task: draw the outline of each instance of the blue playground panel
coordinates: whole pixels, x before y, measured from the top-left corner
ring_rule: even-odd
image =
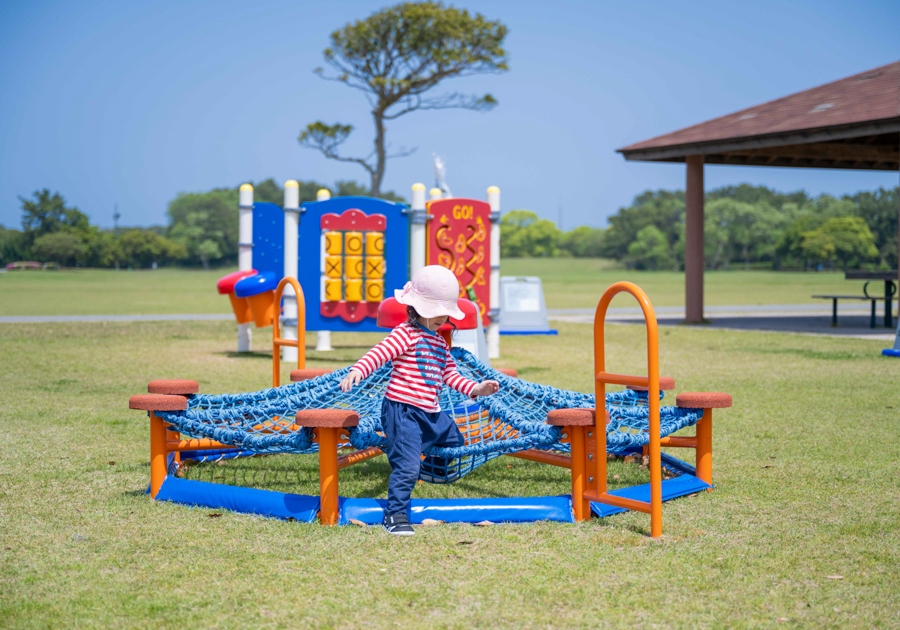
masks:
[[[283,278],[284,270],[284,211],[280,206],[270,203],[258,202],[253,204],[253,249],[252,254],[253,268],[262,273],[267,271],[276,273],[276,284]]]
[[[303,291],[306,304],[306,329],[313,331],[326,330],[330,331],[385,332],[377,327],[375,318],[366,318],[358,322],[348,322],[338,317],[322,317],[319,306],[323,300],[321,274],[322,238],[321,215],[332,213],[338,215],[349,209],[357,209],[367,215],[380,214],[386,217],[384,253],[386,271],[384,277],[385,297],[392,296],[395,289],[402,289],[409,277],[409,230],[407,205],[366,197],[337,197],[332,199],[301,204],[301,209],[298,250],[299,254],[298,279]],[[254,266],[256,263],[256,254],[254,249]]]

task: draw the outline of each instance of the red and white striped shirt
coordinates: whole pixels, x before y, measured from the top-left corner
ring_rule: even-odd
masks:
[[[403,323],[395,328],[385,339],[370,350],[351,368],[360,372],[365,379],[388,361],[393,361],[392,373],[387,387],[386,396],[390,400],[410,404],[429,412],[440,412],[439,395],[443,383],[469,397],[477,384],[460,374],[443,337],[418,325]]]

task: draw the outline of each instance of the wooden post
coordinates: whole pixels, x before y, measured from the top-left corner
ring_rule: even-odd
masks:
[[[704,239],[704,157],[700,155],[686,156],[685,231],[685,323],[703,323]]]
[[[704,409],[703,415],[696,427],[696,477],[704,481],[712,486],[712,409]]]
[[[590,500],[585,496],[591,493],[592,483],[587,476],[592,472],[596,476],[596,461],[589,463],[588,458],[597,459],[592,453],[589,444],[595,451],[598,447],[595,439],[587,440],[586,434],[597,430],[595,424],[597,412],[594,408],[560,409],[548,411],[547,424],[557,426],[570,442],[571,448],[570,465],[571,469],[572,501],[573,514],[576,522],[585,521],[591,518]],[[605,411],[602,406],[599,411]]]
[[[129,397],[129,409],[149,411],[150,425],[150,444],[151,450],[150,465],[151,479],[150,496],[155,499],[167,475],[168,459],[168,450],[167,437],[170,432],[165,422],[156,415],[155,411],[172,411],[187,410],[188,396],[200,391],[196,381],[180,380],[162,380],[152,381],[147,385],[150,393]],[[174,436],[179,433],[173,431]]]
[[[359,415],[354,411],[346,409],[304,409],[296,413],[296,422],[298,426],[315,429],[315,438],[319,445],[320,505],[319,517],[322,525],[337,525],[339,517],[338,470],[346,465],[367,459],[376,454],[377,449],[367,449],[342,457],[340,462],[337,453],[342,431],[358,426]],[[303,330],[302,326],[298,328],[299,332]],[[302,296],[302,290],[297,293]]]
[[[337,449],[339,428],[329,427],[320,427],[315,430],[318,435],[319,449],[320,489],[320,520],[323,525],[337,525],[339,514]]]
[[[155,499],[167,475],[167,431],[165,423],[151,410],[150,413],[150,444],[151,456],[150,469],[151,477],[150,494],[151,498]]]
[[[679,394],[676,398],[676,406],[681,408],[698,409],[703,409],[703,415],[696,426],[696,477],[712,486],[712,408],[727,408],[732,406],[733,402],[731,397],[728,393],[706,392],[686,392]]]
[[[591,516],[589,500],[584,499],[584,492],[586,485],[585,426],[567,426],[562,429],[568,433],[571,446],[572,503],[575,522],[589,520]]]

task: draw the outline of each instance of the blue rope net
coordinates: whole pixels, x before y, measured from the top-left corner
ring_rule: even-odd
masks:
[[[306,454],[318,452],[311,430],[292,427],[296,412],[305,409],[353,409],[361,417],[358,427],[349,431],[349,441],[340,446],[356,448],[385,447],[380,414],[382,401],[391,372],[391,364],[386,364],[348,393],[341,392],[339,384],[350,368],[345,368],[314,379],[249,393],[195,396],[189,399],[187,410],[155,413],[186,438],[207,438],[257,454],[295,453]],[[463,376],[478,382],[487,379],[498,380],[501,389],[497,394],[472,400],[445,386],[440,395],[441,407],[454,419],[465,439],[465,446],[453,448],[434,447],[428,450],[419,477],[430,483],[449,483],[471,472],[488,461],[501,455],[532,449],[569,453],[570,445],[562,442],[561,430],[545,423],[547,412],[556,409],[594,407],[594,396],[532,383],[507,376],[484,365],[465,349],[453,348],[451,352]],[[610,451],[649,444],[649,413],[647,393],[625,390],[606,395],[606,407],[611,419],[607,427],[607,444]],[[660,407],[661,437],[698,422],[703,410],[671,407]]]

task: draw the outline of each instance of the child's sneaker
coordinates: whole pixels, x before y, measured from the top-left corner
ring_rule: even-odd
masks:
[[[415,533],[409,522],[406,513],[396,513],[398,514],[389,515],[385,514],[383,522],[383,528],[389,533],[393,535],[404,536],[411,536]]]

